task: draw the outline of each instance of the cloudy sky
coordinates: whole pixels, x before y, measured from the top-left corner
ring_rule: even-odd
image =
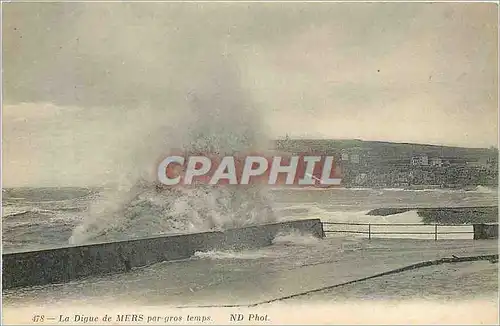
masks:
[[[199,80],[211,81],[221,62],[230,66],[233,80],[219,95],[229,97],[237,88],[246,94],[239,99],[242,106],[252,108],[261,121],[258,132],[271,137],[351,138],[482,147],[497,146],[498,114],[498,63],[497,6],[492,3],[309,3],[193,3],[187,4],[147,3],[3,3],[3,181],[5,186],[18,185],[94,184],[100,180],[117,178],[117,170],[136,164],[144,149],[152,146],[156,128],[178,120],[180,112],[186,112],[185,97]],[[227,122],[245,120],[237,107],[224,115]]]

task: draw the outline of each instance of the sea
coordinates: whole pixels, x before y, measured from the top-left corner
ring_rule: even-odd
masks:
[[[3,190],[2,214],[2,243],[4,252],[38,250],[88,242],[94,239],[119,240],[150,236],[198,232],[292,219],[318,218],[325,222],[392,223],[423,223],[416,211],[386,216],[372,216],[366,215],[371,209],[389,207],[457,207],[498,205],[498,190],[479,186],[474,191],[435,189],[423,190],[344,188],[271,188],[259,193],[253,191],[249,196],[247,190],[242,190],[237,201],[233,199],[232,208],[225,203],[218,205],[214,202],[226,197],[235,197],[235,192],[226,193],[196,192],[158,194],[142,188],[132,193],[121,193],[115,190],[92,188],[12,188]],[[267,202],[257,207],[248,207],[262,201],[262,197]]]
[[[227,305],[248,305],[282,300],[298,300],[298,294],[361,278],[419,262],[447,257],[498,253],[497,241],[473,241],[471,233],[440,235],[436,242],[433,234],[374,234],[369,241],[366,234],[346,233],[328,233],[325,239],[317,239],[310,235],[291,232],[277,235],[271,246],[255,250],[197,252],[190,259],[160,263],[135,269],[128,273],[92,277],[68,283],[7,290],[3,294],[4,311],[14,312],[17,307],[82,307],[86,305],[108,307],[123,305],[185,307],[223,307]],[[270,189],[249,195],[195,193],[191,192],[158,194],[150,190],[138,190],[132,195],[112,197],[113,191],[94,188],[10,188],[3,191],[2,244],[4,253],[44,249],[107,240],[197,232],[285,220],[320,218],[323,222],[388,223],[407,223],[413,225],[399,230],[434,231],[433,226],[425,226],[415,210],[387,216],[366,215],[370,210],[383,207],[412,207],[489,206],[498,204],[497,189],[478,187],[473,190],[456,190],[434,189],[429,190],[320,188],[292,188]],[[335,292],[322,292],[318,300],[363,300],[415,298],[443,300],[484,297],[498,303],[498,264],[484,263],[464,263],[464,268],[445,270],[434,267],[415,273],[342,288]],[[456,230],[471,231],[470,225],[452,227]],[[388,226],[379,226],[379,231],[398,230]],[[457,289],[457,279],[470,285]],[[217,200],[232,195],[232,203]],[[303,299],[311,300],[313,295],[303,295]],[[272,213],[272,218],[259,216]],[[432,286],[422,286],[424,280]],[[364,228],[358,225],[348,228]]]

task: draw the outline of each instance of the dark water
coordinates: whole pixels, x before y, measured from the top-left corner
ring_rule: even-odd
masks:
[[[279,234],[270,247],[242,252],[197,252],[191,259],[161,263],[135,269],[128,273],[90,278],[63,284],[3,291],[4,310],[12,312],[21,307],[64,307],[76,312],[83,305],[112,307],[118,305],[155,306],[193,306],[256,303],[369,276],[426,260],[433,260],[453,255],[462,256],[492,254],[498,253],[497,243],[491,240],[475,241],[463,238],[442,239],[435,241],[410,235],[405,236],[397,235],[398,239],[374,238],[369,242],[366,238],[349,235],[330,236],[321,240],[304,234]],[[326,190],[287,190],[272,191],[273,207],[279,217],[285,219],[320,218],[324,221],[334,221],[418,223],[422,220],[414,211],[388,216],[371,216],[366,214],[370,209],[382,207],[495,205],[497,201],[497,194],[486,189],[474,191],[423,191],[330,189]],[[4,249],[10,251],[62,246],[67,244],[75,229],[88,218],[93,204],[103,194],[89,189],[32,189],[8,192],[4,199],[3,233]],[[465,270],[456,266],[451,270],[442,267],[414,272],[344,288],[334,293],[318,293],[319,300],[334,300],[386,298],[416,298],[425,299],[429,296],[442,299],[485,296],[489,298],[496,297],[498,289],[497,273],[483,264],[468,264]],[[425,290],[421,280],[432,280],[436,288],[445,287],[445,292]],[[308,300],[312,298],[302,297],[296,300]],[[468,282],[472,278],[480,281]]]
[[[292,189],[272,190],[269,199],[275,215],[281,219],[306,218],[320,218],[326,221],[338,221],[355,222],[380,220],[384,222],[398,222],[417,223],[422,220],[415,214],[400,214],[388,217],[366,216],[367,211],[374,208],[387,207],[413,207],[497,205],[499,196],[496,191],[480,187],[474,191],[420,190],[416,191],[391,189],[380,190],[360,189]],[[78,230],[74,230],[91,220],[98,225],[101,220],[93,220],[92,209],[96,203],[105,203],[107,199],[102,199],[103,192],[99,189],[77,188],[19,188],[15,189],[4,189],[2,206],[3,214],[3,250],[7,252],[21,250],[34,250],[69,245],[69,240]],[[172,222],[160,224],[162,212],[151,211],[151,205],[134,206],[134,214],[141,223],[140,236],[145,236],[171,232],[180,233],[185,232],[206,231],[210,229],[210,225],[196,225],[187,230],[185,222],[172,231]],[[123,227],[121,220],[115,220],[113,224],[103,215],[102,222],[110,224],[114,234],[119,234]],[[218,212],[220,221],[226,223],[236,217]],[[193,205],[207,205],[207,209],[213,209],[205,203],[209,200],[204,197]]]

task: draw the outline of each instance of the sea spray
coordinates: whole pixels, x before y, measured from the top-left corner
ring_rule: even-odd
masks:
[[[303,245],[301,246],[318,245],[321,240],[310,233],[306,232],[303,232],[299,230],[291,230],[283,232],[285,231],[277,233],[272,242],[273,244],[288,245]]]
[[[144,141],[136,140],[131,151],[131,158],[139,155],[142,159],[133,160],[145,166],[132,166],[133,172],[124,171],[123,175],[133,177],[120,181],[119,186],[109,189],[91,208],[88,216],[74,231],[69,241],[74,244],[87,242],[125,239],[163,234],[174,234],[218,230],[276,221],[277,217],[272,207],[272,199],[265,189],[257,185],[244,187],[200,185],[191,189],[165,189],[160,187],[151,174],[142,172],[149,170],[153,172],[154,163],[163,155],[173,149],[180,149],[186,152],[213,153],[230,155],[236,152],[258,150],[267,146],[267,142],[258,111],[252,104],[245,92],[239,86],[239,79],[233,68],[224,60],[213,64],[211,72],[196,82],[188,91],[186,97],[187,107],[178,109],[175,115],[159,129],[147,133],[144,137]]]

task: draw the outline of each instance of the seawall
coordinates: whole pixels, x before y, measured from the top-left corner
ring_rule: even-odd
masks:
[[[378,216],[385,216],[397,214],[413,210],[416,210],[418,215],[422,218],[422,222],[432,224],[432,223],[447,224],[479,223],[498,223],[498,206],[477,206],[475,207],[437,207],[431,208],[421,207],[382,208],[374,209],[367,213],[367,215]]]
[[[474,224],[473,228],[474,230],[474,240],[491,239],[498,239],[498,229],[499,225],[497,224]]]
[[[90,276],[125,272],[135,267],[140,267],[164,261],[184,259],[192,257],[196,251],[221,250],[237,250],[261,247],[271,245],[274,238],[279,232],[296,231],[307,233],[320,238],[325,237],[320,219],[308,219],[225,230],[224,232],[212,232],[138,239],[124,241],[83,245],[36,251],[3,254],[2,283],[4,288],[23,287],[67,282]]]

